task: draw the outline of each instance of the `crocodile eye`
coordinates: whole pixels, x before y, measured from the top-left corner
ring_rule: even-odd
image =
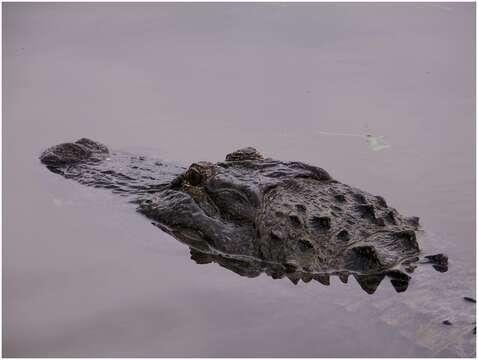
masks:
[[[191,169],[187,172],[186,177],[187,181],[193,186],[197,186],[202,182],[203,178],[202,174],[197,170],[195,169]]]

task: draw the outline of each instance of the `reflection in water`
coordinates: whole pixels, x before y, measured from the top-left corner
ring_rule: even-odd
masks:
[[[377,289],[384,278],[388,278],[396,292],[403,292],[407,290],[410,280],[410,276],[399,270],[389,270],[384,272],[372,274],[363,274],[346,271],[341,271],[325,273],[314,273],[299,271],[294,271],[294,269],[288,269],[281,264],[273,263],[269,263],[252,258],[228,256],[208,253],[192,248],[190,248],[191,259],[198,264],[207,264],[216,263],[220,266],[229,270],[243,277],[255,278],[263,273],[274,279],[279,279],[286,278],[296,285],[301,281],[307,283],[314,281],[326,286],[330,285],[330,276],[337,276],[344,284],[348,283],[349,276],[352,276],[366,293],[373,294]],[[433,266],[437,271],[444,272],[448,271],[448,266],[443,263],[441,265],[433,264]],[[410,271],[413,271],[413,267],[409,267]],[[429,257],[440,256],[434,255]]]

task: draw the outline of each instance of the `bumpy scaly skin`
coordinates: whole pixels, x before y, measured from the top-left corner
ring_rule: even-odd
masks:
[[[107,147],[101,144],[85,138],[83,138],[73,143],[65,143],[54,146],[48,149],[41,154],[40,159],[45,165],[54,167],[77,163],[81,161],[98,159],[100,160],[110,152]]]
[[[329,274],[336,274],[346,283],[348,274],[353,274],[366,292],[373,292],[386,274],[398,292],[407,288],[409,276],[402,271],[412,272],[414,262],[418,261],[419,247],[414,233],[418,228],[418,217],[407,218],[388,206],[384,199],[336,181],[325,170],[299,162],[284,162],[265,158],[252,148],[245,148],[227,155],[225,162],[216,163],[202,162],[194,163],[187,169],[170,166],[136,157],[129,157],[127,162],[124,155],[110,154],[105,146],[83,138],[75,143],[65,143],[46,150],[40,158],[51,170],[91,186],[110,188],[118,192],[134,195],[140,212],[154,220],[159,227],[190,246],[192,258],[199,263],[215,262],[240,274],[252,277],[264,272],[275,278],[286,276],[295,282],[301,279],[306,282],[314,279],[327,285]]]

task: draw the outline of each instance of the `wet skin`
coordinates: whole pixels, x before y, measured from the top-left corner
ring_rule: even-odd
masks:
[[[442,254],[422,258],[415,233],[419,228],[418,217],[405,217],[389,206],[383,198],[344,184],[332,178],[324,169],[299,162],[284,162],[265,158],[253,148],[245,148],[228,154],[225,161],[214,164],[209,162],[194,162],[188,169],[140,157],[110,152],[105,145],[86,139],[81,139],[74,143],[64,143],[48,149],[41,154],[40,160],[52,171],[90,186],[107,188],[127,196],[138,205],[138,211],[154,221],[155,225],[190,247],[192,259],[199,263],[215,262],[244,276],[254,277],[264,272],[274,278],[288,277],[292,282],[316,280],[323,284],[328,284],[330,275],[337,275],[345,283],[351,273],[366,292],[373,293],[384,277],[389,277],[394,288],[400,292],[406,290],[411,274],[418,263],[431,262],[439,271],[447,271],[447,258]]]

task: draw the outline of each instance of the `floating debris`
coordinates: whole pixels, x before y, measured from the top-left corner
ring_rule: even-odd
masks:
[[[380,151],[391,147],[390,145],[385,143],[383,136],[376,136],[369,133],[365,134],[338,133],[334,132],[327,132],[319,131],[318,133],[323,135],[336,136],[343,136],[358,137],[365,138],[367,144],[372,151]]]
[[[386,144],[383,140],[383,136],[374,136],[370,134],[367,134],[366,137],[367,143],[371,150],[376,151],[384,150],[385,149],[390,147],[390,145]]]

